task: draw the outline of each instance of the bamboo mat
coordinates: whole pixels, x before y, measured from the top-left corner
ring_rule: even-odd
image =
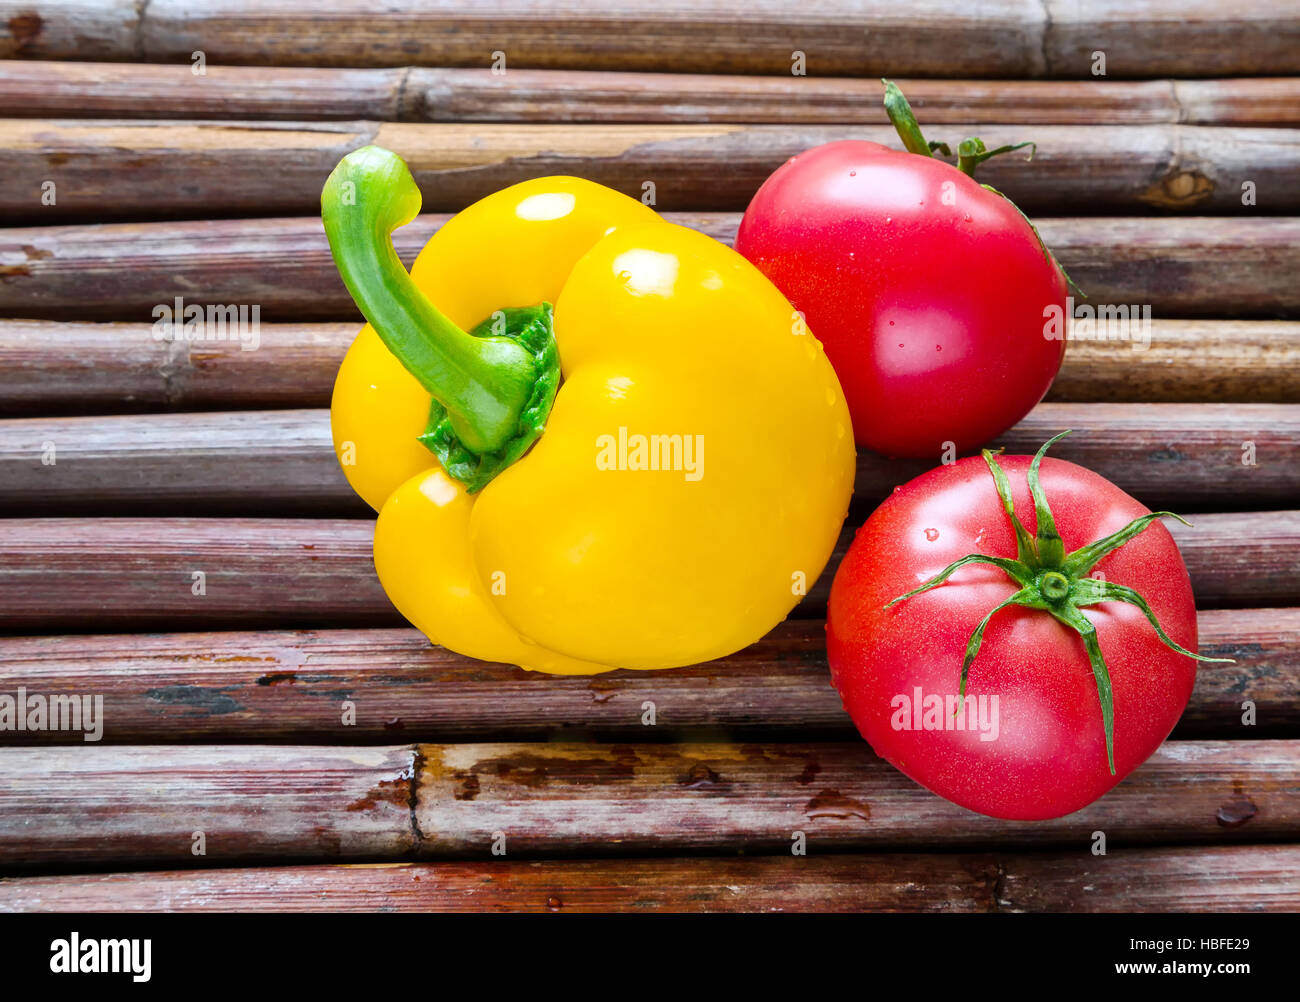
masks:
[[[1300,904],[1300,61],[1300,9],[1290,2],[990,0],[974,15],[940,5],[827,0],[812,6],[749,0],[558,2],[316,4],[102,0],[0,3],[0,566],[0,690],[103,695],[102,740],[49,731],[0,732],[0,909],[12,910],[1027,911],[1296,910]],[[650,178],[669,217],[729,242],[753,190],[788,156],[825,141],[857,137],[896,144],[880,104],[880,75],[898,78],[932,138],[1038,141],[1035,160],[994,159],[983,178],[1019,201],[1092,301],[1152,305],[1151,343],[1073,342],[1052,394],[998,443],[1024,453],[1064,426],[1077,430],[1053,452],[1097,470],[1150,506],[1192,513],[1193,529],[1173,525],[1198,597],[1202,653],[1237,662],[1202,666],[1189,709],[1161,751],[1110,794],[1069,818],[1024,824],[985,819],[934,797],[871,755],[829,688],[822,621],[833,563],[792,617],[748,651],[680,671],[549,679],[431,647],[392,610],[371,567],[372,514],[349,491],[332,453],[327,411],[334,372],[359,323],[316,218],[320,184],[343,153],[374,141],[408,158],[429,212],[395,234],[406,263],[452,212],[508,183],[549,173],[577,173],[636,195]],[[260,307],[258,345],[155,341],[150,310],[176,299]],[[876,502],[927,466],[861,454],[854,506],[835,560]],[[1092,855],[1095,831],[1107,833],[1108,855]]]

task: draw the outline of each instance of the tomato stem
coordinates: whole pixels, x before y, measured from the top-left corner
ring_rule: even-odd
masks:
[[[1040,479],[1040,464],[1048,448],[1070,432],[1063,432],[1046,442],[1032,459],[1026,479],[1035,504],[1037,531],[1032,538],[1015,512],[1008,478],[991,450],[982,453],[1017,541],[1016,559],[974,553],[957,560],[919,587],[889,602],[885,609],[945,583],[957,569],[976,562],[999,567],[1020,589],[986,613],[970,636],[960,670],[959,697],[964,698],[969,670],[977,657],[988,624],[996,613],[1012,605],[1045,611],[1080,634],[1095,679],[1103,721],[1109,771],[1115,775],[1113,729],[1113,702],[1110,679],[1094,624],[1079,610],[1083,607],[1109,601],[1121,601],[1141,609],[1162,642],[1175,651],[1202,662],[1232,663],[1232,659],[1207,657],[1182,648],[1164,631],[1144,598],[1135,590],[1113,582],[1100,581],[1087,576],[1101,559],[1136,536],[1157,519],[1164,517],[1182,518],[1170,512],[1156,512],[1141,516],[1111,535],[1066,554]]]
[[[1031,147],[1030,156],[1026,159],[1031,160],[1036,149],[1036,143],[1028,141],[1012,145],[1007,145],[991,150],[987,149],[981,138],[970,137],[959,143],[957,168],[969,176],[973,177],[975,168],[989,158],[1023,148]]]
[[[930,144],[925,140],[918,123],[909,103],[898,86],[889,80],[882,78],[885,89],[884,105],[890,120],[907,150],[912,153],[928,157],[933,155],[932,150],[938,148],[944,144]]]
[[[1039,579],[1038,586],[1044,597],[1051,601],[1055,602],[1064,598],[1069,594],[1070,588],[1069,580],[1062,574],[1056,571],[1048,571]]]
[[[926,141],[909,103],[898,86],[889,80],[882,78],[885,89],[884,105],[888,115],[906,149],[915,154],[932,158],[937,150],[945,156],[952,156],[948,144]],[[1036,143],[1029,141],[988,150],[981,138],[969,137],[958,145],[957,168],[972,179],[976,167],[988,158],[1030,146],[1030,161],[1036,151]],[[1081,296],[1087,296],[1071,278],[1043,241],[1037,229],[1024,213],[1016,207],[1033,231],[1048,260],[1058,269],[1068,285]],[[981,185],[987,190],[1006,198],[1000,191],[988,185]]]

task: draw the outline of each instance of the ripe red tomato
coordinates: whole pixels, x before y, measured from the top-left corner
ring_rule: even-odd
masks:
[[[1066,282],[1027,221],[1012,203],[941,160],[859,140],[826,144],[791,158],[762,185],[743,216],[734,247],[769,277],[804,316],[809,329],[823,344],[846,394],[858,443],[886,455],[940,457],[948,441],[960,452],[988,442],[1021,419],[1045,395],[1061,364],[1065,341],[1045,338],[1045,309],[1054,305],[1065,315]]]
[[[1193,658],[1167,647],[1141,609],[1121,600],[1101,600],[1078,611],[1093,625],[1113,693],[1113,774],[1109,768],[1098,682],[1080,634],[1054,617],[1051,609],[1009,606],[993,615],[969,669],[965,705],[956,701],[967,643],[983,617],[1019,588],[1000,567],[969,563],[944,582],[888,608],[884,607],[969,553],[1016,559],[1017,541],[987,463],[975,456],[924,474],[894,492],[862,526],[835,577],[829,602],[828,653],[834,682],[855,725],[877,753],[930,790],[966,808],[1004,819],[1044,819],[1071,813],[1101,796],[1151,755],[1175,725],[1188,700],[1196,677]],[[1144,597],[1158,622],[1181,647],[1197,650],[1196,614],[1187,570],[1169,531],[1155,520],[1112,551],[1071,584],[1072,594],[1130,588]],[[1041,483],[1066,554],[1124,528],[1149,510],[1104,478],[1069,462],[1047,459],[1041,465]],[[998,457],[1009,479],[1011,497],[1031,535],[1041,528],[1026,481],[1030,456]],[[1051,570],[1035,570],[1035,583]]]

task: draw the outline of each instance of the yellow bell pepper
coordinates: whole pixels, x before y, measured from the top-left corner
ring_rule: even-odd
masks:
[[[434,642],[469,656],[553,673],[586,674],[618,668],[665,669],[725,656],[757,640],[784,618],[824,568],[847,511],[856,465],[846,399],[819,343],[778,290],[743,257],[701,233],[669,223],[635,199],[583,179],[553,176],[511,186],[468,207],[436,232],[407,274],[392,248],[391,231],[415,218],[421,198],[405,164],[391,152],[369,146],[344,158],[324,185],[321,213],[339,271],[367,320],[340,367],[330,408],[335,448],[351,485],[378,513],[374,549],[378,577],[397,609]]]

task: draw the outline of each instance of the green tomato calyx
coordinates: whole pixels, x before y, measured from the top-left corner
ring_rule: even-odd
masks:
[[[1063,432],[1046,442],[1032,459],[1027,478],[1036,513],[1037,531],[1032,536],[1014,511],[1009,481],[992,450],[983,450],[982,457],[988,466],[1017,542],[1016,559],[973,553],[954,562],[925,583],[888,603],[886,609],[942,584],[959,568],[974,563],[990,564],[1001,569],[1018,586],[1018,590],[987,613],[970,636],[960,671],[959,697],[964,698],[970,668],[980,650],[986,628],[996,613],[1012,605],[1045,611],[1080,634],[1095,678],[1105,731],[1108,764],[1111,774],[1115,774],[1113,738],[1113,702],[1110,678],[1094,624],[1080,611],[1083,607],[1117,600],[1140,608],[1162,642],[1175,651],[1202,662],[1232,663],[1232,659],[1206,657],[1182,648],[1164,631],[1143,596],[1129,587],[1089,576],[1103,557],[1129,541],[1160,517],[1171,517],[1189,525],[1181,516],[1165,511],[1144,515],[1112,534],[1066,554],[1040,480],[1039,467],[1048,448],[1070,432]]]

